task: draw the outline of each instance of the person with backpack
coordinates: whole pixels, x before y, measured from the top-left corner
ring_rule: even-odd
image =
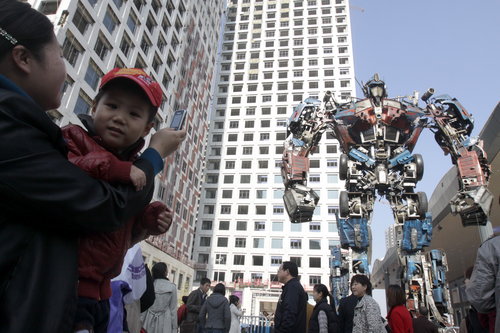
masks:
[[[313,289],[313,297],[316,303],[309,321],[309,333],[338,333],[339,329],[337,315],[331,305],[333,302],[332,297],[327,288],[324,284],[316,284]],[[328,303],[328,297],[330,297],[330,303]]]

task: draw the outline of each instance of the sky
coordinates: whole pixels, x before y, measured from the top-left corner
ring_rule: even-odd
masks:
[[[350,0],[351,23],[355,72],[358,81],[367,82],[374,73],[379,73],[381,79],[385,81],[389,97],[411,95],[414,90],[420,91],[420,96],[430,87],[435,88],[435,94],[447,94],[458,99],[474,118],[475,126],[471,136],[478,136],[493,109],[500,101],[500,0],[421,0],[417,1],[399,0]],[[413,152],[422,154],[425,166],[423,180],[417,184],[417,191],[425,191],[429,200],[436,185],[452,165],[449,156],[444,156],[429,130],[425,130]],[[385,253],[385,229],[394,221],[387,200],[377,201],[372,222],[373,242],[372,265],[376,258],[382,258]],[[358,87],[357,97],[363,96]]]

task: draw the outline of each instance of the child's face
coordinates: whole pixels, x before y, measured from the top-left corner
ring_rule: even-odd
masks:
[[[127,148],[137,141],[138,139],[147,135],[154,124],[148,120],[151,106],[140,94],[127,91],[111,86],[103,95],[96,106],[92,109],[96,134],[102,139],[105,146],[110,150],[116,152],[120,152]]]

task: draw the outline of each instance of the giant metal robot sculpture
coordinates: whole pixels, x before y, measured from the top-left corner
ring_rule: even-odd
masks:
[[[490,171],[481,141],[470,137],[473,127],[472,117],[457,100],[447,95],[433,97],[434,89],[429,89],[422,97],[425,107],[418,107],[418,94],[390,99],[387,95],[385,84],[376,73],[363,87],[365,98],[342,104],[336,102],[331,93],[327,92],[323,100],[308,98],[295,108],[290,118],[283,156],[282,173],[285,187],[284,198],[285,206],[292,223],[310,222],[320,197],[307,185],[307,175],[309,167],[309,154],[314,152],[323,133],[328,129],[332,130],[343,152],[339,161],[339,178],[345,181],[345,191],[340,192],[338,222],[341,247],[332,249],[331,272],[332,292],[337,300],[349,294],[349,279],[354,274],[369,274],[370,224],[376,192],[387,199],[393,211],[401,269],[398,279],[405,285],[408,295],[417,304],[424,304],[430,308],[434,318],[443,322],[442,314],[452,312],[445,276],[447,268],[446,257],[442,251],[434,250],[424,255],[423,248],[430,244],[432,233],[432,223],[425,192],[415,192],[416,183],[422,178],[424,169],[422,155],[411,153],[422,130],[428,128],[435,133],[435,139],[446,154],[450,154],[452,162],[458,169],[459,191],[450,203],[452,212],[460,215],[463,225],[485,225],[493,197],[486,187]]]

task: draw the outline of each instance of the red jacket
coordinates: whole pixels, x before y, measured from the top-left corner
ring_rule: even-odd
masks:
[[[80,238],[78,253],[78,269],[79,277],[78,296],[99,300],[111,298],[111,291],[110,280],[120,273],[126,251],[136,242],[145,238],[149,230],[154,230],[158,215],[167,208],[162,202],[153,202],[146,207],[141,214],[131,219],[120,229],[114,232],[93,234]],[[69,150],[68,159],[73,163],[95,178],[111,183],[130,183],[130,171],[132,163],[143,144],[142,140],[126,154],[128,156],[122,156],[122,160],[101,146],[98,137],[93,137],[81,127],[74,125],[68,125],[61,129]]]
[[[388,321],[391,329],[391,333],[414,333],[413,326],[413,322],[410,313],[404,305],[398,305],[391,308],[387,316]]]

